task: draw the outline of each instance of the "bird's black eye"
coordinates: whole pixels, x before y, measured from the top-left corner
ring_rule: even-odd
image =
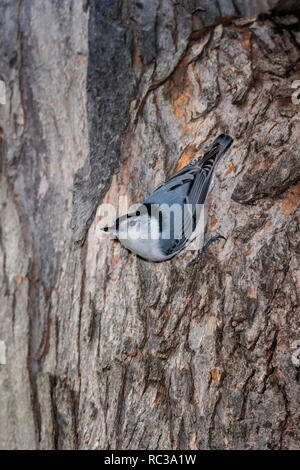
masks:
[[[104,226],[103,231],[108,232],[109,227],[108,229],[108,227],[105,227]]]

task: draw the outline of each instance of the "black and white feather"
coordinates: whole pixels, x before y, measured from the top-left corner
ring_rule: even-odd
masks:
[[[114,226],[104,230],[114,232],[124,246],[133,252],[145,259],[153,261],[163,261],[171,258],[179,252],[192,240],[197,224],[198,212],[196,208],[205,203],[208,194],[211,188],[215,171],[221,157],[231,145],[233,140],[230,136],[221,133],[209,147],[201,159],[197,158],[197,164],[189,164],[154,191],[143,203],[137,213],[123,216],[117,219]],[[178,212],[170,210],[173,206],[181,209],[180,223],[178,217]]]

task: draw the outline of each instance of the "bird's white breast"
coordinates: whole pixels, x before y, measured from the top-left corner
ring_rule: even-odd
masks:
[[[129,250],[145,259],[152,261],[162,261],[168,259],[168,258],[161,250],[159,242],[159,226],[158,221],[154,216],[149,219],[148,214],[140,218],[139,224],[127,227],[127,233],[124,232],[119,234],[119,241]]]

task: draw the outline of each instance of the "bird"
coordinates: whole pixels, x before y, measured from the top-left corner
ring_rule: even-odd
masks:
[[[171,259],[176,255],[194,239],[197,232],[197,225],[199,221],[199,207],[205,204],[207,197],[213,185],[215,171],[221,158],[233,143],[233,138],[225,134],[220,134],[206,150],[202,156],[196,158],[156,189],[152,193],[139,207],[135,213],[126,214],[118,218],[112,226],[102,228],[106,232],[112,233],[129,250],[145,260],[155,262],[161,262]],[[192,267],[199,262],[204,252],[212,243],[220,238],[226,239],[221,235],[215,235],[203,247],[199,248],[197,256],[187,266]]]

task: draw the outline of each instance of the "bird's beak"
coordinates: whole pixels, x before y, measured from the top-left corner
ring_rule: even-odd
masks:
[[[206,12],[207,10],[203,7],[200,6],[196,8],[192,11],[192,15],[193,14],[199,11],[202,12]]]
[[[115,225],[110,227],[104,227],[100,229],[103,230],[105,232],[115,234],[113,235],[117,236],[118,231],[116,226]]]

